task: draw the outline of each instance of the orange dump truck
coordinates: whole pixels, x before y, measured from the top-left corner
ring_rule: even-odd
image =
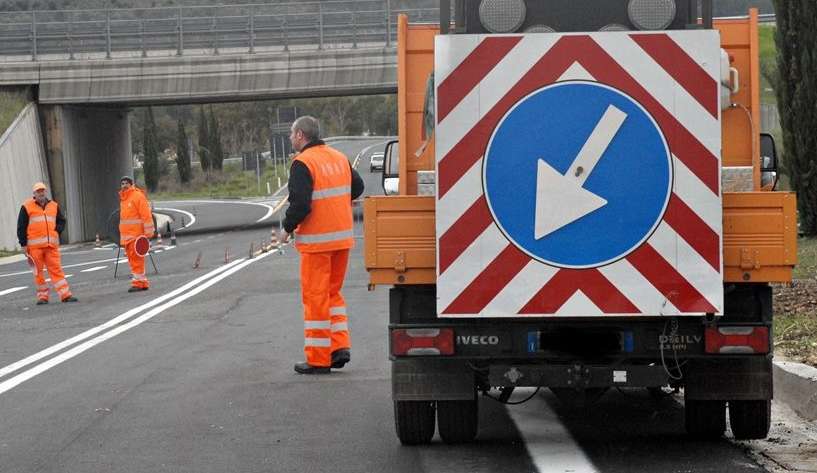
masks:
[[[371,286],[389,286],[389,329],[395,423],[398,437],[406,444],[429,443],[437,427],[443,442],[471,441],[478,433],[478,394],[506,403],[516,388],[550,388],[560,399],[591,402],[610,388],[648,388],[653,394],[684,389],[686,429],[691,436],[714,439],[724,434],[727,407],[735,438],[764,438],[769,432],[772,391],[772,282],[789,282],[796,259],[796,210],[794,194],[776,191],[776,161],[773,139],[760,133],[757,13],[738,19],[712,20],[711,3],[682,0],[556,0],[545,2],[518,0],[458,0],[453,21],[444,14],[439,25],[409,24],[404,16],[398,22],[399,140],[387,146],[383,178],[387,195],[365,199],[365,259]],[[451,11],[444,0],[440,11]]]

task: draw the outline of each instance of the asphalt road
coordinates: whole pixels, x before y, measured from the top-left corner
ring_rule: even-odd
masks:
[[[611,391],[592,409],[563,408],[546,390],[523,405],[506,407],[488,399],[481,400],[479,436],[475,444],[446,446],[436,438],[430,447],[401,447],[394,433],[386,334],[387,289],[368,291],[360,240],[354,251],[345,287],[353,345],[351,363],[327,376],[312,377],[294,374],[292,364],[301,360],[303,343],[297,252],[292,248],[246,260],[250,247],[269,237],[268,227],[179,236],[177,246],[155,255],[160,273],[149,267],[150,292],[128,294],[127,264],[120,266],[120,278],[113,279],[114,250],[80,247],[65,252],[63,262],[78,303],[35,306],[31,280],[23,262],[0,266],[0,425],[0,472],[414,472],[767,472],[751,458],[752,444],[729,441],[702,442],[689,439],[683,432],[683,409],[674,397],[656,401],[641,391]],[[221,216],[234,219],[240,205],[247,220],[262,218],[268,212],[259,205],[200,203],[199,224],[219,226],[207,220]],[[368,172],[368,150],[359,163],[369,194],[380,194],[379,175]],[[352,158],[369,143],[356,142],[339,145]],[[362,224],[356,223],[356,235],[362,235]]]

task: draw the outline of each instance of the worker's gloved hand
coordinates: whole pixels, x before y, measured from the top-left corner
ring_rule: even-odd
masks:
[[[283,231],[281,236],[280,239],[281,244],[286,244],[290,240],[291,234],[285,231]]]

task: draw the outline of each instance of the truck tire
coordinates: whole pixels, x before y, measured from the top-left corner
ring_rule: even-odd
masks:
[[[724,434],[726,427],[726,408],[725,401],[695,400],[685,400],[685,424],[687,433],[694,438],[713,439],[720,438]]]
[[[475,398],[474,400],[442,401],[437,401],[437,415],[438,427],[440,436],[445,443],[451,444],[469,442],[473,440],[476,436],[478,428],[478,403]]]
[[[402,444],[407,445],[411,445],[426,444],[430,442],[434,434],[435,428],[435,407],[433,401],[394,401],[394,408],[395,426],[397,435]]]
[[[771,400],[742,400],[740,401],[729,401],[729,414],[731,430],[735,438],[739,440],[760,439],[766,438],[770,429],[771,407]]]

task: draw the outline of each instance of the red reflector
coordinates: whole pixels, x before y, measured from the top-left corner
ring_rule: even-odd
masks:
[[[454,333],[452,328],[423,328],[421,329],[396,329],[391,332],[392,344],[392,351],[394,355],[406,355],[410,356],[433,355],[452,355],[454,352]]]
[[[705,345],[707,353],[718,354],[764,354],[769,352],[769,331],[768,327],[762,326],[722,326],[720,327],[707,327],[705,331]]]

